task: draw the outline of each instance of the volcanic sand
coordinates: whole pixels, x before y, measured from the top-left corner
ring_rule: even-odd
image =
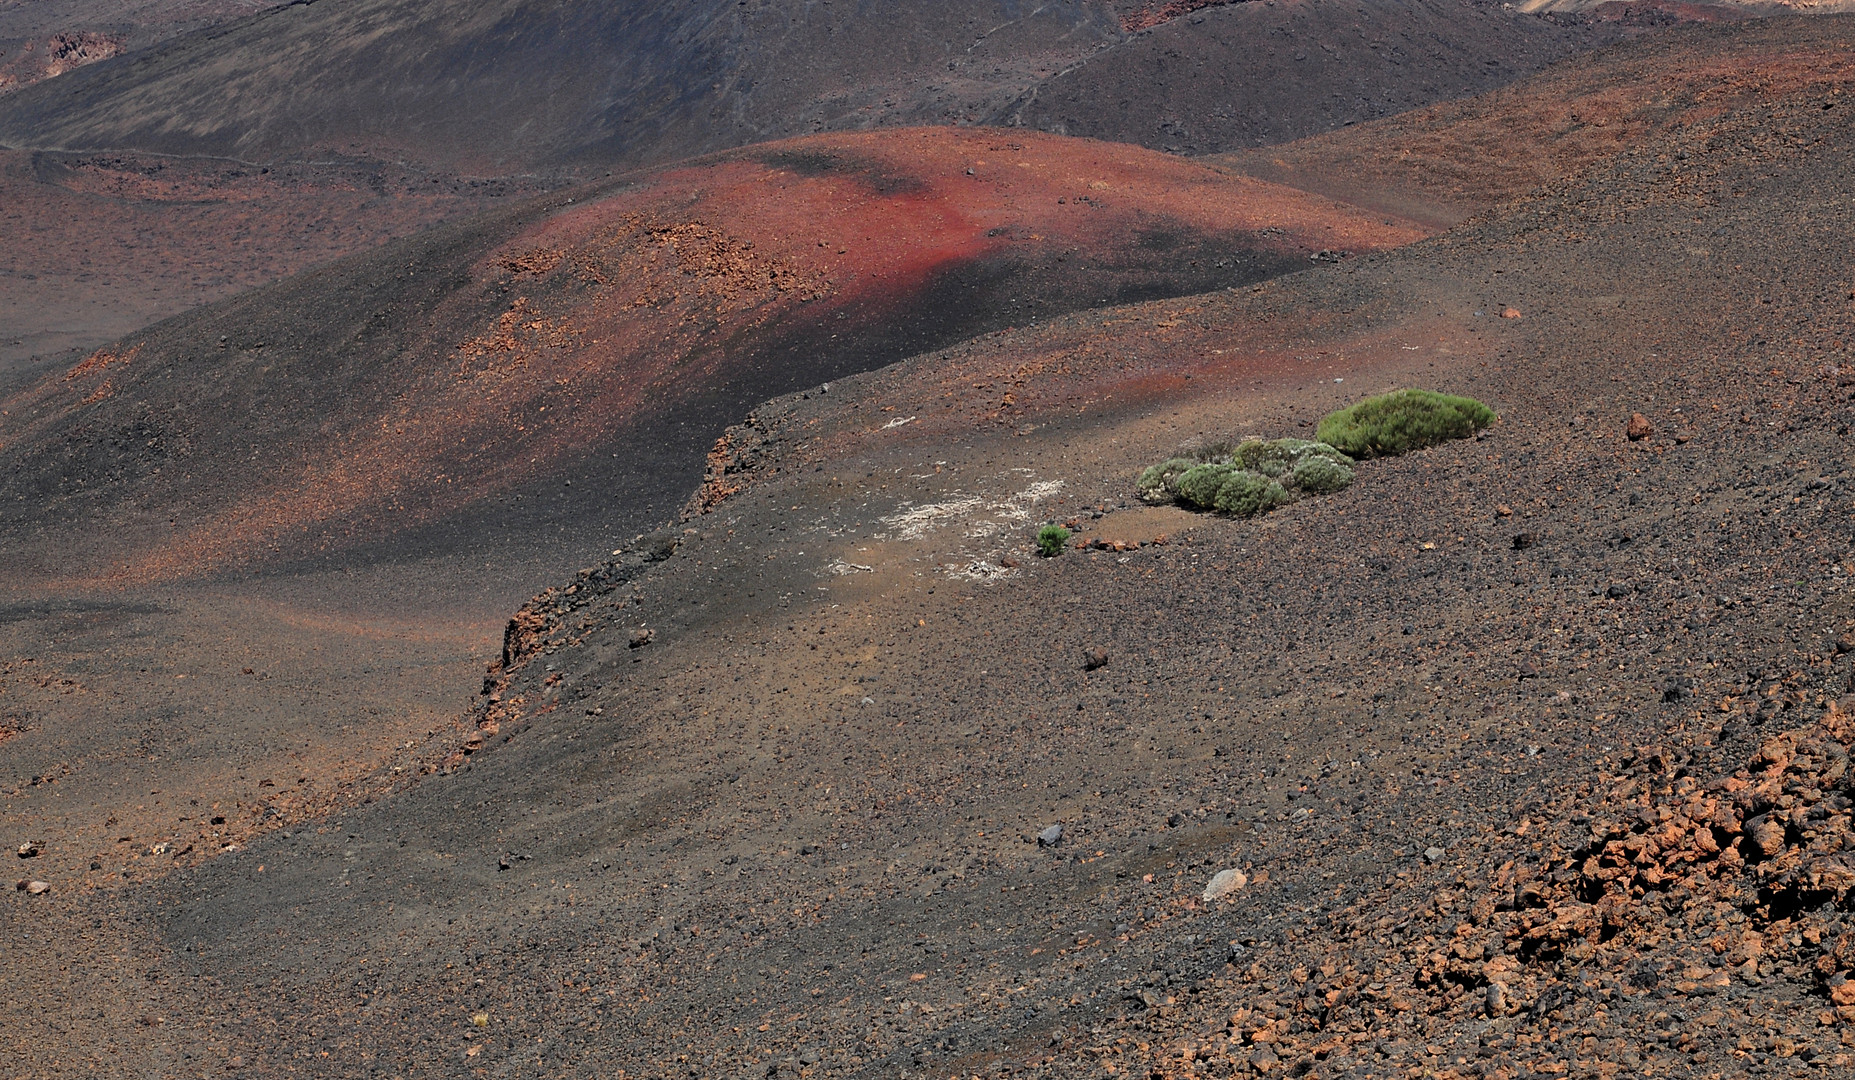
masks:
[[[945,1075],[1016,1066],[1063,1076],[1100,1073],[1102,1057],[1167,1073],[1261,1054],[1369,1076],[1485,1055],[1497,1067],[1666,1055],[1643,1031],[1671,1021],[1668,997],[1600,952],[1584,973],[1547,963],[1512,975],[1520,1016],[1484,1026],[1466,997],[1418,978],[1432,946],[1489,923],[1466,909],[1510,861],[1545,860],[1579,808],[1597,809],[1639,742],[1671,742],[1697,774],[1744,763],[1760,722],[1811,716],[1850,679],[1834,637],[1849,625],[1846,351],[1855,299],[1846,252],[1848,144],[1839,68],[1751,99],[1440,238],[1232,291],[1052,319],[769,404],[713,460],[723,498],[685,530],[648,541],[529,607],[479,718],[481,748],[396,796],[305,823],[252,821],[264,838],[142,893],[61,881],[49,897],[18,897],[6,933],[92,979],[7,994],[21,1009],[60,1009],[73,1035],[15,1048],[38,1072],[97,1071],[111,1025],[140,1013],[147,1035],[121,1047],[131,1069],[356,1072],[448,1063],[506,1071],[716,1075],[793,1071]],[[1486,438],[1364,467],[1354,489],[1246,523],[1126,506],[1132,471],[1194,437],[1294,433],[1360,392],[1412,382],[1476,394],[1504,413]],[[1835,1024],[1794,1032],[1813,954],[1788,923],[1773,937],[1783,960],[1682,1011],[1685,1057],[1780,1068],[1773,1037],[1734,1044],[1756,1027],[1835,1065]],[[1146,546],[1034,560],[1027,535],[1049,518]],[[1253,884],[1214,911],[1194,899],[1213,870],[1246,865]],[[1649,412],[1662,432],[1637,444],[1621,434],[1630,411]],[[1841,30],[1762,29],[1825,48]],[[1056,820],[1069,834],[1047,851],[1026,838]],[[1754,39],[1695,34],[1699,55]],[[46,821],[43,783],[14,804]],[[54,835],[43,866],[83,859]],[[1797,711],[1744,709],[1767,689]],[[1640,953],[1674,959],[1675,932]]]

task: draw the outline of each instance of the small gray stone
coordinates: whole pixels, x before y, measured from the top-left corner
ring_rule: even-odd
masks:
[[[1439,862],[1446,854],[1445,850],[1439,847],[1429,847],[1424,852],[1424,857],[1428,862],[1433,863]]]
[[[1040,847],[1052,847],[1060,843],[1064,835],[1064,830],[1062,824],[1053,824],[1040,832],[1037,836],[1037,842]]]
[[[1504,1014],[1506,1007],[1506,987],[1501,982],[1491,982],[1487,987],[1485,993],[1485,1004],[1487,1012],[1490,1016],[1499,1016]]]

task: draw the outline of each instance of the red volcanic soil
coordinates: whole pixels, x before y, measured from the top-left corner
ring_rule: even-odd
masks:
[[[141,580],[397,543],[410,536],[485,518],[525,533],[551,522],[563,484],[622,492],[596,510],[601,534],[669,512],[696,479],[702,448],[756,401],[990,330],[1082,307],[1242,284],[1326,259],[1402,245],[1427,234],[1422,227],[1290,189],[1141,150],[1049,136],[927,129],[811,138],[744,151],[552,200],[502,224],[432,237],[138,334],[0,404],[11,485],[49,518],[70,511],[113,515],[113,542],[79,557],[41,555],[41,571]]]
[[[95,346],[160,319],[458,216],[489,208],[541,189],[537,181],[486,181],[371,163],[258,167],[223,161],[150,158],[131,155],[63,155],[0,151],[0,289],[0,385],[11,367],[31,356]]]

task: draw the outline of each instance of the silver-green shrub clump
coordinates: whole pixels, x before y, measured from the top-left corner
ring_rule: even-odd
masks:
[[[1137,492],[1144,501],[1155,503],[1169,502],[1175,497],[1177,481],[1182,474],[1201,463],[1193,458],[1176,457],[1145,469],[1136,482]]]
[[[1218,489],[1211,503],[1216,510],[1236,516],[1246,517],[1258,515],[1295,500],[1296,496],[1277,480],[1259,473],[1239,470],[1232,473]]]
[[[1352,459],[1326,443],[1290,438],[1273,440],[1250,439],[1237,444],[1213,444],[1145,469],[1135,483],[1142,499],[1155,503],[1175,501],[1191,507],[1246,517],[1262,514],[1307,494],[1327,494],[1344,488],[1353,480]]]

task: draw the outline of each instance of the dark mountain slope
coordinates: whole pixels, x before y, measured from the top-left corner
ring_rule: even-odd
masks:
[[[1010,115],[1028,126],[1194,155],[1287,141],[1431,103],[1476,94],[1536,71],[1554,60],[1613,36],[1609,28],[1522,14],[1505,4],[1474,0],[1266,0],[1212,7],[1171,20],[1040,84]]]
[[[401,154],[491,169],[665,161],[748,142],[844,127],[967,120],[989,116],[1035,81],[1123,34],[1111,10],[1099,3],[1033,4],[1007,0],[955,0],[927,5],[891,0],[835,5],[725,0],[559,4],[530,0],[323,0],[277,9],[124,59],[87,68],[11,97],[0,114],[0,141],[36,147],[109,147],[262,159],[329,151]]]
[[[1018,124],[1190,153],[1207,153],[1291,138],[1500,85],[1615,32],[1582,20],[1526,15],[1480,0],[1418,0],[1414,3],[1273,0],[1209,7],[1130,33],[1155,15],[1141,5],[970,0],[924,5],[891,0],[834,7],[779,0],[564,5],[518,0],[464,5],[452,0],[322,0],[284,7],[60,77],[0,102],[0,143],[29,148],[138,150],[265,160],[338,152],[404,157],[483,171],[654,164],[747,143],[821,131],[929,123]]]
[[[810,137],[586,188],[413,239],[166,322],[0,401],[1,501],[18,508],[0,527],[16,571],[162,577],[304,558],[362,561],[492,549],[577,562],[673,512],[699,477],[701,455],[721,430],[761,400],[983,333],[1074,309],[1241,284],[1303,267],[1320,251],[1365,251],[1410,242],[1425,231],[1332,201],[1130,147],[1049,136],[938,128]]]

